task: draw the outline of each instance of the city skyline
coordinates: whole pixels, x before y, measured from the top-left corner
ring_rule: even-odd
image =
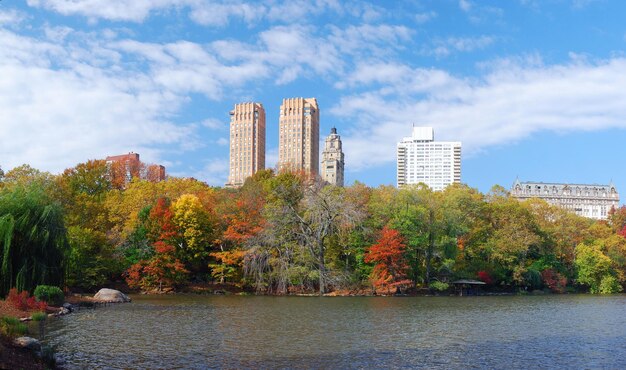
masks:
[[[621,170],[626,147],[626,28],[620,16],[626,12],[626,3],[617,0],[501,1],[444,0],[378,2],[318,0],[312,7],[301,1],[180,1],[138,2],[31,0],[0,2],[0,122],[0,166],[5,172],[24,163],[56,174],[73,165],[113,153],[140,152],[147,162],[164,164],[171,176],[193,177],[219,187],[229,181],[229,112],[237,102],[256,101],[265,104],[267,127],[266,168],[274,168],[279,158],[279,105],[283,97],[314,96],[321,108],[320,131],[324,133],[337,126],[346,152],[345,185],[358,180],[370,186],[396,183],[395,146],[412,126],[433,126],[440,141],[463,141],[463,182],[486,193],[496,183],[508,190],[515,178],[556,183],[614,183],[618,190],[626,188],[626,173]]]

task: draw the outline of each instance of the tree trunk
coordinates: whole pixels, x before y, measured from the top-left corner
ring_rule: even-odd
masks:
[[[435,237],[434,228],[434,211],[430,209],[429,214],[429,237],[427,249],[426,254],[426,276],[425,280],[426,284],[430,284],[431,272],[431,263],[432,255],[434,248]]]
[[[319,250],[318,252],[319,266],[319,295],[321,296],[325,294],[325,283],[324,278],[325,272],[324,253],[323,242],[320,242],[318,246]]]

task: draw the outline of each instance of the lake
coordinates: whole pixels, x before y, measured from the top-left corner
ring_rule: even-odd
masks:
[[[48,322],[46,342],[56,346],[68,369],[129,368],[170,369],[239,368],[496,368],[626,368],[626,295],[600,296],[578,295],[460,297],[294,297],[178,295],[138,296],[129,304],[121,304],[95,309],[88,309]]]

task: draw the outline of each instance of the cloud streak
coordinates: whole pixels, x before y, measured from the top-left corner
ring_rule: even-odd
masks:
[[[385,64],[374,68],[386,78],[358,79],[359,69],[351,76],[351,81],[366,85],[371,91],[346,96],[331,110],[334,115],[362,122],[359,128],[343,135],[347,154],[353,167],[360,169],[393,162],[396,142],[409,134],[411,123],[435,127],[437,137],[442,140],[462,140],[465,153],[471,155],[493,146],[504,145],[521,140],[535,133],[546,131],[560,132],[601,130],[612,128],[626,128],[626,89],[626,58],[614,58],[609,60],[585,61],[576,58],[566,64],[546,66],[532,60],[527,63],[517,60],[502,60],[491,65],[481,78],[456,78],[441,70],[412,69],[395,65],[387,66],[390,71],[402,70],[395,75],[385,74]],[[404,75],[412,76],[405,79],[398,77]]]

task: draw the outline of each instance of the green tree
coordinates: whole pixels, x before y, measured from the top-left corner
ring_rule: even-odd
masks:
[[[68,226],[69,254],[67,260],[67,269],[66,282],[68,286],[89,291],[101,287],[108,281],[119,275],[123,270],[123,266],[115,255],[115,249],[107,243],[105,234],[97,230],[86,228],[79,226]]]
[[[63,286],[64,281],[64,256],[68,246],[61,207],[55,203],[36,185],[18,186],[0,191],[0,249],[1,253],[0,280],[0,295],[5,295],[11,287],[15,287],[19,290],[26,290],[31,291],[38,285],[50,285]]]
[[[527,207],[509,196],[499,188],[495,188],[488,197],[488,204],[490,231],[485,245],[489,262],[497,264],[498,278],[503,280],[507,283],[513,283],[521,286],[525,286],[540,279],[539,272],[528,272],[528,257],[539,247],[541,240],[538,227],[533,216]]]
[[[575,262],[578,273],[578,283],[590,286],[590,293],[615,293],[621,291],[622,287],[618,284],[611,266],[612,260],[602,252],[601,246],[596,243],[592,244],[581,243],[576,248],[576,258]]]

